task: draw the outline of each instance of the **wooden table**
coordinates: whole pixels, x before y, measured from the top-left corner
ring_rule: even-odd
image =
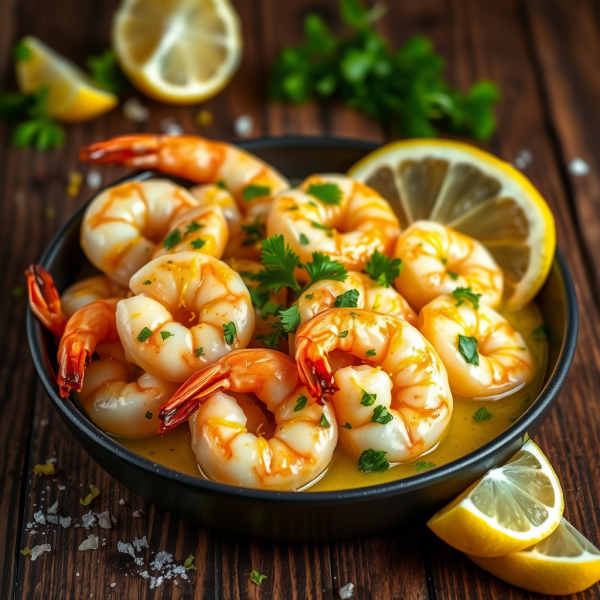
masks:
[[[141,99],[152,110],[148,121],[139,125],[126,120],[120,108],[90,123],[68,128],[68,141],[62,150],[45,153],[12,149],[8,126],[0,122],[0,181],[1,349],[0,490],[0,598],[115,598],[335,598],[340,585],[355,583],[355,598],[520,598],[529,596],[486,574],[457,552],[435,538],[422,523],[374,538],[306,545],[262,542],[228,536],[199,527],[156,510],[112,479],[86,455],[62,424],[38,382],[29,354],[24,327],[25,297],[13,297],[13,290],[24,287],[23,269],[38,258],[60,225],[92,194],[85,184],[76,199],[66,194],[69,171],[87,172],[89,167],[76,161],[80,145],[131,131],[157,132],[163,119],[171,117],[188,132],[236,141],[232,123],[242,114],[253,117],[253,136],[278,136],[288,134],[329,134],[384,142],[387,134],[374,123],[338,106],[283,107],[266,101],[267,70],[279,49],[300,39],[303,15],[318,8],[334,27],[339,27],[335,0],[237,0],[245,40],[244,63],[228,89],[204,106],[214,114],[214,123],[202,129],[194,120],[199,107],[176,108]],[[395,0],[388,0],[389,13],[380,26],[395,46],[416,32],[430,36],[448,61],[447,76],[462,89],[480,77],[498,81],[504,94],[497,111],[498,131],[485,148],[511,162],[526,148],[534,158],[524,171],[548,200],[556,217],[559,246],[566,256],[578,289],[582,325],[577,353],[567,382],[549,419],[536,439],[558,472],[565,491],[565,516],[598,546],[600,527],[600,342],[599,286],[600,276],[600,63],[600,5],[594,0]],[[9,50],[21,35],[34,34],[77,63],[107,48],[111,18],[117,0],[57,0],[52,3],[6,0],[0,3],[0,80],[4,88],[14,85]],[[90,483],[103,492],[94,509],[107,508],[120,519],[117,526],[106,532],[107,546],[81,553],[76,548],[90,533],[82,528],[49,528],[46,535],[29,536],[26,526],[35,511],[59,499],[61,514],[80,515],[87,511],[78,501]],[[118,540],[128,541],[146,534],[151,551],[168,550],[179,561],[193,553],[199,569],[177,587],[168,582],[153,591],[139,575],[125,575],[115,554]],[[32,467],[56,456],[58,471],[56,478],[33,478]],[[53,550],[33,562],[19,553],[21,548],[49,542]],[[571,176],[568,163],[579,156],[591,166],[588,176]],[[248,574],[254,568],[269,577],[260,588],[249,582]],[[103,170],[105,184],[122,174],[121,170]],[[600,597],[599,586],[579,597]],[[131,510],[144,510],[144,518],[131,518]]]

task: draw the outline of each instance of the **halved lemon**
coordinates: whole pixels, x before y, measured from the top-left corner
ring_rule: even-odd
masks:
[[[435,220],[477,239],[487,247],[505,273],[505,301],[513,308],[525,305],[535,296],[547,277],[554,255],[556,240],[554,219],[548,206],[540,194],[527,178],[509,164],[488,153],[466,144],[446,140],[424,139],[391,143],[369,154],[349,170],[350,176],[366,183],[378,191],[391,202],[397,212],[403,229],[418,219]]]
[[[560,522],[564,506],[562,489],[555,473],[547,459],[535,443],[529,440],[515,456],[504,466],[491,469],[487,474],[429,520],[427,524],[433,532],[451,546],[466,553],[478,556],[491,557],[499,556],[525,549],[551,534]]]
[[[585,590],[600,580],[600,551],[570,524],[563,517],[559,525],[550,536],[525,550],[494,558],[469,556],[476,564],[501,579],[516,586],[542,594],[561,595],[569,595]]]
[[[238,66],[241,58],[242,46],[238,15],[227,0],[124,0],[114,19],[113,28],[113,46],[121,66],[136,87],[149,96],[168,103],[189,104],[202,101],[215,95],[228,83]]]
[[[47,110],[49,115],[66,122],[80,122],[94,118],[113,108],[118,102],[118,98],[96,86],[87,74],[34,37],[26,36],[20,43],[29,50],[27,57],[16,62],[16,77],[21,91],[27,93],[35,92],[44,87],[48,87],[48,99]]]

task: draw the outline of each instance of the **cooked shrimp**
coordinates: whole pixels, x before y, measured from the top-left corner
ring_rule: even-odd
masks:
[[[503,273],[487,249],[478,241],[433,221],[417,221],[407,228],[398,239],[395,255],[403,260],[403,268],[401,276],[396,279],[395,285],[399,292],[404,295],[413,308],[418,311],[426,304],[442,294],[448,294],[460,287],[470,287],[472,291],[481,295],[481,301],[489,306],[497,306],[501,301],[503,289]]]
[[[196,250],[220,258],[227,241],[228,234],[226,222],[218,205],[198,207],[198,202],[186,189],[166,180],[151,179],[124,183],[104,190],[91,201],[84,215],[81,228],[81,245],[90,262],[119,284],[127,286],[132,275],[155,256],[166,251]]]
[[[364,274],[350,271],[345,281],[322,280],[307,288],[298,299],[298,306],[301,322],[305,322],[317,314],[334,307],[339,302],[338,298],[344,294],[347,300],[355,299],[355,307],[368,309],[384,314],[394,315],[403,318],[412,325],[417,325],[417,316],[408,303],[396,290],[390,287],[383,287]]]
[[[266,349],[247,349],[230,353],[191,377],[161,410],[159,417],[165,421],[160,432],[166,431],[185,421],[195,412],[189,421],[192,433],[192,446],[202,471],[212,479],[237,486],[284,490],[296,490],[308,484],[321,474],[330,462],[337,440],[337,426],[332,405],[319,406],[300,382],[296,365],[290,357],[282,353]],[[247,428],[247,418],[239,403],[226,392],[253,393],[275,417],[276,430],[270,439],[250,433]]]
[[[60,299],[62,310],[68,319],[79,309],[95,301],[110,298],[123,298],[127,296],[130,291],[126,288],[122,287],[106,276],[99,275],[86,278],[68,287],[62,294]]]
[[[312,252],[319,251],[344,264],[347,270],[361,271],[376,250],[388,255],[392,253],[400,231],[398,220],[388,202],[366,185],[340,175],[313,175],[305,180],[297,189],[282,192],[275,198],[267,223],[267,236],[283,234],[293,251],[299,255],[302,262],[310,261]]]
[[[340,429],[340,442],[356,456],[367,450],[384,451],[389,462],[404,462],[412,460],[436,446],[439,442],[451,418],[453,402],[444,365],[426,339],[403,318],[360,309],[331,309],[317,315],[298,328],[296,339],[296,356],[300,377],[314,396],[320,399],[333,398],[339,424],[345,424]],[[353,356],[368,366],[348,366],[333,373],[329,357],[334,350],[340,350]]]
[[[534,373],[533,359],[522,336],[496,311],[481,303],[476,310],[472,302],[444,295],[424,306],[419,316],[420,330],[433,346],[446,366],[451,389],[454,394],[467,398],[495,400],[523,387],[533,379]]]
[[[117,309],[117,327],[128,358],[151,374],[168,381],[184,381],[196,372],[234,349],[246,348],[251,338],[254,328],[254,314],[249,293],[240,276],[224,263],[207,255],[191,252],[183,252],[156,258],[142,268],[131,278],[130,287],[135,295],[119,302]]]
[[[260,246],[258,242],[243,247],[243,241],[248,240],[244,227],[263,227],[274,196],[290,186],[288,180],[273,168],[255,156],[233,145],[193,136],[163,136],[147,134],[118,137],[82,148],[79,157],[85,161],[98,164],[111,164],[154,169],[164,173],[188,179],[196,183],[220,183],[233,195],[243,216],[242,221],[231,230],[231,242],[226,255],[253,258],[260,257]],[[235,250],[243,250],[242,255]]]
[[[255,326],[251,341],[248,345],[249,348],[264,348],[265,344],[261,341],[261,337],[267,337],[273,333],[273,327],[277,321],[272,311],[263,310],[269,302],[274,308],[281,305],[285,306],[286,300],[286,290],[283,288],[275,293],[264,292],[258,291],[259,284],[255,275],[263,268],[263,264],[253,260],[244,259],[231,258],[224,260],[231,268],[241,276],[250,293],[253,302],[255,317]],[[288,352],[288,343],[286,339],[281,338],[277,349],[283,352]]]

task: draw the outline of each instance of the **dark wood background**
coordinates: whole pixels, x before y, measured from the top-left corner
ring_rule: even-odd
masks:
[[[434,537],[422,523],[377,537],[349,541],[302,545],[261,542],[222,535],[163,514],[118,484],[85,454],[61,423],[37,380],[27,346],[24,324],[26,299],[13,297],[14,288],[24,288],[23,268],[38,258],[57,229],[92,192],[84,186],[76,199],[66,195],[68,173],[89,170],[76,159],[80,145],[131,131],[158,131],[161,120],[171,116],[189,132],[235,141],[233,122],[245,113],[254,119],[253,137],[292,134],[328,134],[380,141],[388,136],[378,125],[338,106],[287,107],[268,102],[265,96],[269,65],[283,46],[300,40],[303,15],[316,9],[338,29],[336,0],[236,0],[245,38],[244,63],[229,88],[204,106],[214,114],[214,124],[201,129],[194,120],[198,107],[176,108],[141,99],[151,110],[150,120],[140,126],[125,119],[120,108],[92,122],[68,128],[68,141],[62,150],[45,153],[11,148],[9,126],[0,122],[0,387],[1,393],[0,452],[0,598],[112,598],[335,598],[341,584],[356,583],[355,598],[527,598],[529,595],[490,576]],[[600,401],[600,316],[598,308],[600,257],[600,3],[596,0],[388,0],[389,11],[380,28],[396,46],[417,32],[431,37],[448,62],[447,77],[463,89],[480,77],[498,81],[504,94],[497,111],[498,131],[485,147],[510,162],[525,148],[534,156],[525,171],[549,202],[556,217],[559,246],[566,256],[578,289],[582,325],[577,352],[568,382],[549,420],[536,439],[553,464],[564,486],[567,519],[598,545],[600,528]],[[77,63],[107,47],[115,0],[53,0],[0,0],[0,86],[14,87],[10,49],[21,35],[34,34]],[[61,514],[80,515],[85,512],[77,500],[91,482],[102,490],[100,505],[119,517],[119,525],[106,533],[107,546],[88,553],[76,549],[90,531],[60,528],[31,538],[24,527],[37,509],[60,497]],[[198,567],[187,583],[150,590],[147,581],[113,568],[117,540],[127,541],[146,534],[152,551],[169,550],[179,562],[194,553]],[[32,466],[56,455],[59,472],[56,478],[31,478]],[[20,555],[19,549],[48,541],[53,549],[34,562]],[[590,174],[574,178],[566,166],[576,156],[590,164]],[[269,576],[261,588],[248,581],[251,568]],[[106,184],[122,173],[115,169],[104,171]],[[577,597],[600,597],[599,586]],[[129,515],[140,508],[148,515],[140,520]]]

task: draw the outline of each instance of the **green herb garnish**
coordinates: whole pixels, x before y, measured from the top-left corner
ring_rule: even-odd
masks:
[[[144,327],[140,332],[137,337],[138,342],[144,342],[152,335],[152,331],[148,328]]]
[[[479,365],[479,361],[478,346],[477,339],[473,337],[469,337],[458,334],[458,347],[461,354],[467,363],[477,366]]]
[[[326,205],[339,205],[343,196],[342,191],[339,186],[333,183],[324,183],[320,184],[310,184],[307,190],[308,194],[316,198]]]
[[[231,321],[223,325],[225,344],[232,345],[237,335],[236,327],[234,322]]]
[[[152,283],[151,280],[147,280],[143,282],[143,285],[150,285]]]
[[[170,250],[174,247],[180,242],[182,238],[181,233],[177,227],[167,235],[163,241],[163,245],[165,249]]]
[[[393,416],[388,412],[385,406],[381,405],[375,407],[371,420],[371,422],[382,424],[384,425],[388,423],[393,420]]]
[[[206,243],[206,241],[201,239],[202,238],[195,238],[197,239],[191,241],[190,243],[192,247],[196,250],[200,250]]]
[[[398,258],[392,259],[376,250],[369,261],[365,266],[364,273],[368,274],[371,279],[381,286],[386,287],[390,287],[395,279],[400,276],[402,268],[402,260]]]
[[[342,428],[351,429],[352,429],[352,425],[351,424],[347,422],[346,424],[341,426]]]
[[[322,416],[319,422],[319,426],[323,428],[330,428],[330,424],[327,419],[324,413]]]
[[[474,293],[470,287],[457,287],[452,293],[454,298],[458,300],[456,304],[457,307],[461,306],[464,302],[466,300],[470,301],[476,310],[479,308],[479,301],[481,294]]]
[[[547,328],[545,324],[542,324],[533,330],[531,334],[532,338],[536,341],[543,341],[548,339],[548,333]]]
[[[195,349],[195,356],[198,358],[202,356],[204,354],[203,347],[200,347]]]
[[[294,412],[297,412],[303,409],[304,409],[305,406],[308,400],[306,396],[302,394],[300,394],[300,395],[297,399],[297,404],[294,408]]]
[[[186,231],[185,232],[185,236],[186,236],[191,233],[193,233],[200,230],[201,229],[205,226],[204,224],[200,224],[194,221],[192,221],[187,227]]]
[[[372,406],[376,400],[377,394],[371,394],[366,391],[363,389],[361,389],[362,394],[361,401],[361,405],[366,406]]]
[[[191,555],[184,561],[183,565],[186,570],[197,570],[196,566],[193,564],[194,560],[194,557],[195,556]]]
[[[481,407],[473,414],[473,418],[476,422],[480,422],[491,419],[493,415],[492,414],[487,408],[483,407]]]
[[[172,336],[174,336],[175,335],[170,332],[166,331],[161,331],[161,338],[164,340]]]
[[[357,289],[352,289],[345,292],[337,297],[334,303],[334,308],[357,308],[357,302],[360,294]]]
[[[152,413],[149,411],[147,411],[145,415],[145,418],[150,420],[151,419],[153,418],[153,413]]]
[[[265,237],[266,229],[266,224],[260,220],[257,216],[253,222],[253,223],[240,225],[241,229],[245,232],[246,238],[242,243],[242,246],[246,247],[255,244],[259,242]]]
[[[86,59],[86,64],[95,83],[101,88],[114,94],[119,94],[124,92],[132,87],[120,67],[115,54],[111,49],[107,49],[101,55],[91,56]]]
[[[349,332],[346,330],[347,331],[342,331],[338,336],[338,338],[343,338],[347,337],[347,336]]]
[[[371,350],[367,350],[366,355],[367,357],[371,357],[376,356],[376,350],[374,349],[369,349]]]
[[[250,581],[259,586],[263,584],[262,583],[267,577],[268,576],[262,574],[255,570],[252,570],[252,571],[250,575]]]
[[[271,188],[268,186],[256,185],[252,184],[243,189],[242,196],[244,201],[249,201],[258,197],[269,196]]]
[[[369,449],[362,452],[358,462],[358,468],[360,472],[367,473],[382,472],[389,469],[390,465],[385,456],[386,452]]]
[[[415,465],[415,469],[417,473],[434,468],[438,465],[431,462],[422,461],[418,461]]]
[[[308,237],[303,233],[301,233],[299,237],[300,244],[303,245],[307,245],[310,243]]]
[[[459,276],[459,275],[453,272],[449,271],[447,271],[447,275],[453,280],[457,280]]]

